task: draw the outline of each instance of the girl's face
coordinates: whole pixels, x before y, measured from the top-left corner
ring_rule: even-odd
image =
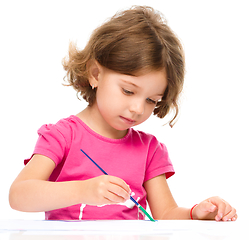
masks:
[[[148,119],[152,113],[157,103],[163,96],[167,86],[166,74],[165,70],[153,71],[137,77],[121,74],[105,68],[101,66],[99,70],[97,85],[95,108],[101,118],[109,128],[110,127],[114,130],[127,132],[128,128],[138,125]]]

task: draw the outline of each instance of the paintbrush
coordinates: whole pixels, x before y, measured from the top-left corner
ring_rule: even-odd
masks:
[[[133,201],[140,210],[152,221],[155,222],[155,221],[143,207],[131,196],[130,197],[131,201]],[[105,175],[108,175],[108,173],[103,170],[96,162],[81,149],[80,150],[96,165]]]

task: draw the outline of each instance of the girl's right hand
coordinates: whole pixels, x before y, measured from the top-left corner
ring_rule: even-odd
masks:
[[[94,205],[113,204],[122,203],[128,200],[130,197],[131,190],[129,186],[121,179],[120,178],[108,175],[101,175],[101,176],[90,179],[81,182],[85,185],[83,199],[84,197],[84,203],[88,205]]]
[[[99,205],[120,203],[126,201],[130,196],[130,188],[122,179],[108,175],[104,175],[94,178],[82,181],[78,180],[74,181],[53,182],[48,180],[55,167],[54,161],[44,155],[35,154],[27,165],[23,169],[12,184],[9,193],[9,199],[11,207],[16,210],[28,212],[35,212],[50,211],[56,209],[63,208],[78,204]]]

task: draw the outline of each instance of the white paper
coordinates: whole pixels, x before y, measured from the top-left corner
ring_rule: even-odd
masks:
[[[27,231],[23,234],[30,235],[82,235],[80,234],[89,235],[165,235],[170,236],[174,234],[194,234],[200,236],[217,236],[221,237],[237,235],[243,229],[241,225],[236,222],[226,222],[204,221],[173,220],[172,221],[166,220],[161,220],[156,222],[137,220],[114,220],[92,221],[43,221],[21,220],[0,220],[0,231]]]

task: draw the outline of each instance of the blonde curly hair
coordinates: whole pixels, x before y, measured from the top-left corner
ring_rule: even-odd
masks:
[[[73,86],[76,91],[92,106],[96,98],[96,89],[92,89],[88,79],[89,73],[89,64],[92,60],[96,60],[101,65],[109,69],[122,74],[136,76],[147,71],[159,70],[165,68],[167,75],[167,80],[168,84],[161,101],[158,102],[153,113],[160,118],[164,118],[171,110],[174,110],[174,116],[169,123],[171,128],[179,112],[178,99],[183,87],[185,68],[184,54],[182,46],[179,40],[169,27],[162,14],[150,7],[144,6],[134,6],[129,9],[116,14],[101,26],[94,30],[87,44],[83,50],[78,50],[75,44],[71,43],[69,47],[69,55],[63,61],[63,68],[67,71],[66,78],[68,82],[68,86]]]

